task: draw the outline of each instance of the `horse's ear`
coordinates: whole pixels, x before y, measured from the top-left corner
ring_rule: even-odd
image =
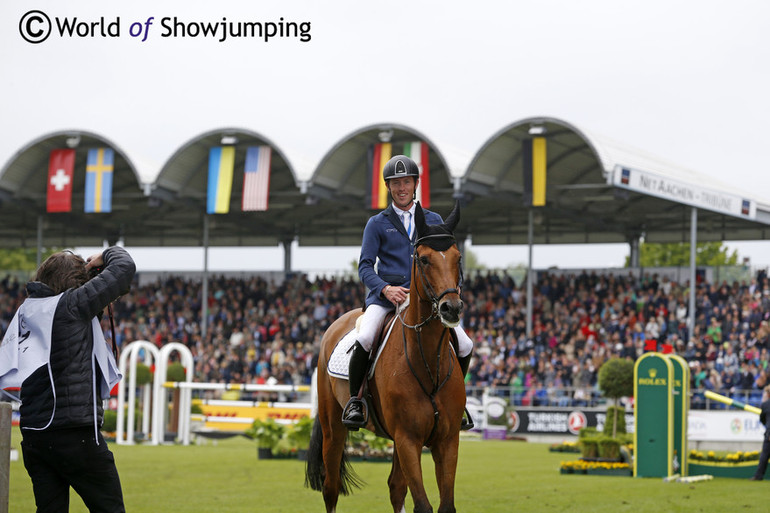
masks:
[[[418,201],[416,204],[414,220],[416,233],[418,237],[425,233],[427,226],[423,209]]]
[[[460,219],[460,210],[459,201],[457,201],[453,209],[447,218],[444,224],[450,232],[454,232],[455,229]]]

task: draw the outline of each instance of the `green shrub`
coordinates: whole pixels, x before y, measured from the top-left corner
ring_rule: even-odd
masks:
[[[598,437],[598,451],[599,457],[607,459],[620,459],[620,442],[618,439],[606,436]]]
[[[579,430],[579,434],[578,435],[579,439],[596,437],[598,436],[598,432],[596,427],[584,427]]]
[[[166,374],[166,381],[173,382],[183,382],[186,378],[186,374],[184,366],[178,362],[174,362],[168,366]]]
[[[582,450],[582,456],[585,458],[597,458],[599,454],[598,451],[598,437],[585,437],[580,439],[580,443]]]
[[[152,373],[150,369],[146,364],[142,363],[137,363],[136,368],[136,385],[140,386],[148,384],[152,382]]]
[[[604,425],[603,434],[610,436],[615,436],[626,433],[625,411],[624,407],[612,406],[607,407],[606,419]],[[613,423],[615,422],[615,418],[617,418],[617,427],[616,431],[613,431]]]
[[[109,432],[113,432],[117,431],[117,411],[104,409],[103,423],[100,431]],[[137,431],[141,428],[142,412],[140,409],[135,409],[135,415],[134,430]],[[126,411],[124,418],[124,431],[127,431],[128,416]]]

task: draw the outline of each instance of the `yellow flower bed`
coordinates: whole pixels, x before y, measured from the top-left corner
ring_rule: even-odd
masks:
[[[703,451],[691,450],[689,454],[689,460],[692,462],[702,461],[707,462],[737,463],[749,461],[757,461],[759,458],[759,451],[750,451],[746,452],[740,451],[733,453],[719,454],[714,451],[708,451],[704,453]]]
[[[614,462],[597,462],[578,460],[572,461],[564,461],[560,462],[561,469],[585,470],[592,469],[630,469],[630,465],[628,463]]]

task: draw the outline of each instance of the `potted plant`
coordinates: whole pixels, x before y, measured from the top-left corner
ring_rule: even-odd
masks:
[[[245,435],[257,441],[258,459],[268,459],[272,458],[272,450],[276,447],[283,436],[285,429],[282,425],[277,423],[274,419],[270,418],[264,419],[256,419],[245,433]]]
[[[314,419],[308,416],[304,416],[288,428],[287,435],[292,444],[297,450],[297,458],[304,461],[307,459],[307,451],[309,447],[314,421]]]

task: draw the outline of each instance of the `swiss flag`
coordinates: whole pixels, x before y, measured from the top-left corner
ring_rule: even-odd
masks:
[[[71,207],[72,187],[75,156],[75,149],[56,149],[51,151],[49,162],[49,167],[47,187],[47,212],[71,212]]]

